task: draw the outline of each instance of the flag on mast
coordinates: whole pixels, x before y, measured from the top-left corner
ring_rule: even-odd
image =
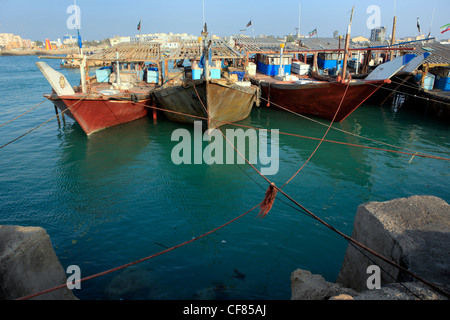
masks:
[[[82,48],[82,41],[79,31],[79,29],[77,29],[78,37],[78,45],[81,50]]]
[[[317,28],[314,29],[314,30],[308,33],[309,35],[309,37],[313,37],[312,36],[317,34]]]
[[[440,28],[440,32],[441,34],[445,32],[450,30],[450,23],[445,25],[441,27]]]

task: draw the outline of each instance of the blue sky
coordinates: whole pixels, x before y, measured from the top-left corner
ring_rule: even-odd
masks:
[[[81,11],[81,35],[84,40],[99,40],[117,35],[125,36],[138,34],[137,25],[142,18],[142,34],[163,32],[184,33],[200,35],[203,23],[203,2],[205,9],[205,16],[209,32],[222,36],[239,33],[251,19],[253,24],[245,33],[249,35],[265,34],[278,36],[295,33],[299,23],[299,2],[301,6],[300,31],[304,35],[317,27],[319,37],[330,37],[336,29],[343,36],[349,23],[351,7],[355,4],[351,36],[361,35],[368,37],[371,33],[366,23],[374,12],[366,12],[370,5],[376,5],[380,10],[380,24],[386,27],[388,36],[391,34],[393,15],[397,16],[396,38],[418,35],[416,24],[418,16],[422,32],[427,36],[432,21],[431,36],[441,39],[450,39],[450,31],[441,35],[438,28],[450,22],[450,0],[342,0],[338,1],[324,0],[320,1],[276,0],[198,0],[184,1],[178,0],[164,1],[142,0],[78,0],[77,4]],[[66,26],[70,16],[67,12],[68,6],[73,5],[73,0],[0,0],[0,33],[12,33],[20,35],[24,38],[42,41],[46,38],[56,40],[66,34],[76,34]]]

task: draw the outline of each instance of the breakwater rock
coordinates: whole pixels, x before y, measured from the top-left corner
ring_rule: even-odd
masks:
[[[449,252],[450,238],[450,206],[442,199],[431,196],[413,196],[406,198],[396,199],[385,202],[371,202],[360,205],[356,214],[352,238],[418,276],[435,285],[446,292],[450,292],[450,256]],[[291,276],[292,299],[358,299],[376,300],[415,299],[446,299],[445,295],[424,284],[409,274],[404,272],[362,249],[349,244],[341,270],[335,283],[326,282],[320,275],[313,275],[307,271],[299,269],[293,272]],[[374,267],[379,269],[379,287],[368,289],[368,280],[372,286],[373,276],[377,276]]]
[[[0,299],[7,300],[16,299],[40,292],[57,286],[66,283],[67,279],[66,274],[52,247],[49,236],[45,230],[39,227],[27,227],[7,225],[0,225]],[[77,299],[67,287],[35,297],[30,299],[37,300],[75,300]]]

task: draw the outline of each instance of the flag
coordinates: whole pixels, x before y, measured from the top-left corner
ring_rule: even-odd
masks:
[[[140,20],[137,26],[137,30],[140,30],[141,26],[141,22]]]
[[[417,18],[417,26],[419,34],[421,31],[420,32],[420,27],[419,18]]]
[[[250,20],[246,26],[247,27],[251,26],[252,25],[252,21]]]
[[[77,29],[78,37],[78,45],[81,50],[82,47],[82,42],[81,37],[79,31],[79,29]]]
[[[441,27],[440,26],[440,30],[441,34],[445,32],[450,30],[450,23],[445,25]]]
[[[317,34],[317,29],[316,27],[313,31],[309,32],[309,37],[313,37],[312,36]]]

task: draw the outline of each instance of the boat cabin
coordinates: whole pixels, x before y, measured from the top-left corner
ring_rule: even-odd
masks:
[[[285,75],[289,75],[291,72],[291,66],[293,57],[293,54],[283,54],[282,58],[280,58],[280,54],[257,54],[256,58],[257,66],[257,70],[262,73],[267,75],[274,76],[278,75],[280,66],[282,66]]]

